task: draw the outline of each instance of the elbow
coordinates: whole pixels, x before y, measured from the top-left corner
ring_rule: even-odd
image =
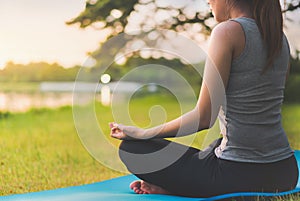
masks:
[[[198,131],[209,129],[214,125],[212,123],[211,125],[211,120],[209,119],[202,119],[200,118],[199,124]]]
[[[214,126],[215,120],[217,118],[212,118],[211,113],[209,112],[204,111],[200,111],[197,109],[195,110],[198,112],[199,118],[198,127],[198,131],[209,129]]]
[[[200,114],[199,122],[198,131],[209,129],[213,126],[214,122],[211,118],[211,115],[205,114]]]

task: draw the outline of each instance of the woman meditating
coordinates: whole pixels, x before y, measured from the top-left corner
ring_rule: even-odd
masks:
[[[174,120],[152,128],[144,129],[132,126],[127,126],[116,123],[110,123],[111,137],[122,140],[119,152],[121,159],[131,173],[141,179],[130,184],[131,188],[138,194],[166,194],[195,197],[206,197],[235,192],[279,192],[294,189],[298,178],[298,169],[294,155],[281,124],[281,107],[283,100],[285,82],[289,69],[289,59],[290,55],[288,41],[283,32],[283,21],[279,0],[208,0],[215,18],[219,23],[212,31],[201,89],[197,103],[194,109]],[[188,135],[212,127],[217,117],[220,121],[222,138],[215,141],[206,150],[200,150],[163,139]]]

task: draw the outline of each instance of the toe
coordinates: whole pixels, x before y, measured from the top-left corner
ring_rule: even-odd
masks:
[[[140,188],[141,186],[141,181],[137,180],[139,181],[135,181],[130,184],[130,188],[132,189],[136,188]]]
[[[139,189],[138,189],[136,193],[139,194],[143,194],[145,192],[143,191]]]

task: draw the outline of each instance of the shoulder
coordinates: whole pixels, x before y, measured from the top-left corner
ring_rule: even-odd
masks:
[[[214,38],[234,39],[237,35],[243,34],[243,30],[240,24],[237,22],[230,20],[223,22],[218,24],[212,31],[212,32],[211,36]]]
[[[241,25],[237,22],[232,20],[228,20],[217,25],[213,30],[211,34],[211,39],[210,39],[212,44],[215,44],[215,46],[222,46],[226,47],[226,51],[231,51],[234,57],[239,54],[239,52],[243,50],[245,42],[245,36],[244,31]]]
[[[218,24],[218,25],[213,28],[210,38],[210,44],[214,46],[221,46],[226,47],[227,51],[230,50],[232,51],[236,45],[235,44],[237,43],[236,39],[239,38],[240,33],[243,33],[241,26],[237,23],[233,21],[229,20],[224,22]]]

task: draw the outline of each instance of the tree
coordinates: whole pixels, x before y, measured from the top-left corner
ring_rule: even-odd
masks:
[[[142,40],[146,44],[154,41],[149,41],[147,36],[155,31],[152,31],[158,29],[172,30],[176,32],[184,33],[196,41],[205,40],[205,37],[198,37],[201,36],[207,36],[215,24],[212,15],[207,6],[206,0],[179,0],[175,1],[169,0],[112,0],[91,0],[87,1],[85,10],[76,17],[68,22],[66,24],[79,24],[81,28],[91,26],[107,33],[107,39],[109,39],[122,33],[123,33],[123,39],[113,45],[101,44],[98,50],[97,50],[90,55],[97,60],[97,66],[109,65],[109,61],[104,61],[105,59],[117,55],[116,49],[119,50],[123,48],[128,44],[135,40]],[[285,7],[284,12],[291,12],[299,8],[300,8],[300,0],[285,0]],[[160,32],[158,37],[164,37]],[[130,53],[128,57],[133,56]]]
[[[200,35],[207,36],[215,25],[205,0],[125,0],[87,0],[85,10],[76,17],[68,22],[69,25],[78,24],[82,28],[91,26],[107,33],[107,40],[118,35],[121,39],[112,45],[106,41],[101,44],[98,50],[90,54],[96,59],[98,68],[91,69],[91,71],[95,71],[94,75],[97,75],[97,69],[110,65],[111,58],[117,55],[118,51],[127,46],[127,44],[140,39],[145,43],[152,43],[148,39],[147,35],[152,34],[154,29],[165,29],[188,34],[192,38]],[[300,97],[295,97],[293,94],[298,94],[299,80],[297,76],[299,71],[299,58],[294,58],[291,63],[293,67],[292,72],[295,76],[296,82],[291,79],[288,84],[287,90],[290,95],[287,99],[292,101],[297,100],[298,102]],[[127,57],[133,57],[125,64],[126,68],[118,67],[114,64],[109,70],[117,78],[122,76],[122,73],[126,72],[136,65],[143,63],[142,59],[134,59],[136,55],[140,55],[140,52],[133,52]],[[285,0],[285,6],[284,13],[292,12],[300,8],[300,0]],[[144,59],[151,59],[147,62],[155,63],[153,59],[158,59],[157,62],[164,64],[165,60],[159,57],[156,58],[152,56]],[[188,65],[181,65],[176,59],[168,63],[172,66],[178,66],[176,70],[183,66],[188,67]],[[185,76],[189,76],[189,80],[198,73],[189,72],[189,71],[182,71],[182,73],[188,72]],[[196,84],[198,77],[194,78]],[[95,76],[96,82],[99,78]],[[156,37],[165,37],[161,35]],[[299,52],[296,54],[299,56]]]
[[[105,66],[110,64],[105,62],[106,58],[111,58],[112,56],[117,54],[116,49],[120,50],[128,43],[140,39],[147,44],[155,42],[147,39],[147,33],[151,33],[156,29],[173,30],[177,32],[182,32],[191,33],[200,32],[207,36],[213,25],[211,18],[212,17],[211,13],[207,12],[208,8],[204,2],[193,0],[186,0],[179,4],[175,2],[166,3],[166,1],[152,0],[129,0],[125,1],[117,0],[112,1],[106,0],[98,1],[90,1],[86,2],[86,8],[80,15],[67,23],[68,25],[79,23],[80,27],[83,28],[90,26],[94,27],[99,30],[107,32],[107,39],[120,34],[120,33],[124,33],[121,40],[113,45],[102,44],[98,49],[90,55],[95,58],[97,62],[97,66]],[[158,37],[164,37],[157,31]],[[126,56],[129,57],[133,55],[131,54]]]
[[[296,9],[300,8],[300,1],[298,0],[293,0],[288,3],[286,3],[286,0],[285,0],[286,8],[283,12],[292,11],[296,10]]]
[[[156,0],[126,0],[128,1],[116,0],[112,1],[106,0],[91,0],[86,2],[86,8],[80,15],[67,23],[70,24],[79,23],[81,28],[94,25],[97,28],[102,29],[111,29],[111,35],[114,35],[124,31],[128,26],[135,24],[135,28],[140,27],[143,31],[147,31],[149,28],[156,28],[173,29],[177,31],[187,29],[189,25],[197,24],[201,26],[202,30],[201,31],[205,33],[209,33],[211,29],[210,22],[207,21],[213,16],[208,10],[204,3],[206,1],[190,0],[182,1],[178,3],[170,1]],[[160,19],[158,18],[164,16]]]
[[[56,63],[51,64],[43,62],[32,63],[26,64],[16,64],[12,62],[8,62],[4,69],[0,70],[0,82],[31,82],[54,81],[75,81],[77,73],[80,68],[79,66],[74,66],[76,67],[66,69]],[[88,71],[86,74],[89,75]]]
[[[85,10],[76,17],[68,22],[69,25],[79,23],[80,27],[84,28],[88,26],[93,26],[98,29],[102,30],[109,29],[110,31],[108,38],[123,32],[130,31],[131,28],[138,29],[148,32],[155,28],[171,29],[179,32],[182,31],[186,31],[192,29],[198,33],[209,34],[212,28],[215,24],[212,21],[212,15],[206,4],[206,0],[188,0],[178,1],[156,0],[126,0],[128,1],[116,0],[112,1],[108,0],[87,0]],[[290,12],[300,8],[300,0],[285,0],[285,8],[283,12]]]

